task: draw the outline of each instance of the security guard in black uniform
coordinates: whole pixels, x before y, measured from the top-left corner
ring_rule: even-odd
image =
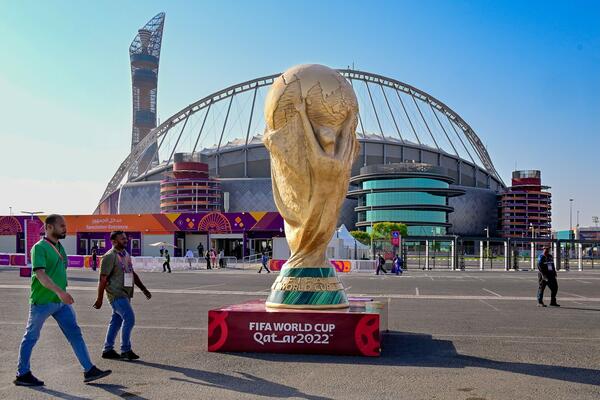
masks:
[[[561,306],[556,302],[556,297],[558,289],[556,269],[554,265],[553,255],[550,252],[550,247],[545,247],[543,254],[539,257],[537,266],[538,270],[538,276],[539,286],[537,295],[538,305],[540,307],[547,307],[543,302],[543,294],[546,286],[548,286],[551,291],[551,299],[550,306],[559,307]]]

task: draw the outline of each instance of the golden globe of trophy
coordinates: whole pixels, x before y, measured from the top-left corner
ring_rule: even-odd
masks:
[[[275,80],[266,98],[265,107],[266,130],[263,141],[271,156],[271,171],[274,201],[284,220],[285,231],[291,254],[273,285],[266,307],[315,309],[340,308],[348,307],[348,300],[343,286],[326,256],[326,249],[336,227],[340,209],[347,193],[351,169],[360,147],[355,135],[357,123],[358,105],[356,96],[349,82],[336,71],[323,65],[310,64],[292,67]]]

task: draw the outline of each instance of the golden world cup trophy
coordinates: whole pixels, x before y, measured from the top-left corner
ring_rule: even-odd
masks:
[[[274,201],[285,222],[285,231],[291,254],[273,285],[266,307],[311,309],[348,308],[348,300],[343,286],[326,256],[326,250],[337,224],[339,212],[347,193],[352,164],[359,153],[360,146],[355,135],[357,123],[358,105],[357,98],[350,83],[336,71],[325,66],[312,64],[292,67],[275,80],[266,98],[265,105],[266,130],[263,141],[271,156],[271,171]]]

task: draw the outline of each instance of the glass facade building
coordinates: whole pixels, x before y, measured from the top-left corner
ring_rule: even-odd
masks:
[[[448,204],[448,198],[464,194],[464,190],[449,188],[453,181],[448,175],[444,168],[421,163],[394,163],[396,164],[374,165],[361,168],[359,175],[352,178],[350,182],[351,189],[347,197],[357,199],[357,222],[356,226],[369,232],[373,224],[379,222],[400,222],[407,225],[409,236],[434,236],[447,234],[447,229],[451,226],[448,222],[448,214],[454,210]]]

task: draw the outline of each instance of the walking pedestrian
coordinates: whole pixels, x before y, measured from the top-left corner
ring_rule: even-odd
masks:
[[[46,320],[52,316],[69,342],[84,372],[84,382],[90,382],[107,376],[111,374],[110,370],[101,371],[92,363],[80,328],[77,323],[75,311],[72,306],[74,299],[67,291],[67,255],[60,241],[66,237],[67,229],[65,220],[61,215],[51,214],[45,219],[45,236],[33,246],[31,252],[32,272],[29,315],[26,330],[20,345],[17,374],[14,384],[18,386],[43,386],[44,382],[38,379],[31,373],[30,362],[32,351],[39,338],[41,330]]]
[[[403,273],[402,266],[402,258],[397,254],[396,254],[393,260],[393,268],[396,275],[399,275]]]
[[[94,246],[92,249],[91,254],[91,266],[93,271],[96,271],[97,267],[97,247]]]
[[[550,306],[560,307],[556,300],[556,296],[558,291],[557,275],[552,254],[550,252],[550,247],[544,247],[543,254],[539,257],[537,266],[538,270],[538,281],[539,285],[537,294],[538,306],[543,307],[547,307],[543,302],[543,294],[546,286],[548,286],[551,292],[551,297]]]
[[[164,255],[163,272],[167,272],[167,268],[168,269],[168,273],[171,273],[170,260],[170,255],[168,249],[165,249],[164,251]]]
[[[258,272],[260,274],[263,268],[269,273],[271,272],[267,266],[269,259],[266,253],[267,252],[263,252],[261,256],[261,266]]]
[[[188,262],[189,268],[192,269],[192,261],[194,257],[193,251],[190,249],[188,249],[185,255],[186,258]]]
[[[513,270],[518,271],[519,269],[519,262],[518,258],[519,256],[519,252],[518,248],[515,248],[513,252]]]
[[[152,296],[133,269],[131,257],[126,250],[128,239],[124,231],[113,231],[110,236],[113,248],[104,255],[102,260],[96,301],[93,306],[96,309],[101,309],[105,290],[113,312],[107,331],[102,354],[102,358],[107,359],[138,360],[139,356],[133,352],[131,344],[131,333],[135,323],[135,314],[131,305],[135,284],[149,300]],[[114,350],[115,339],[121,329],[121,355]]]
[[[377,258],[377,266],[376,275],[380,275],[379,274],[380,269],[383,273],[387,274],[387,272],[384,267],[385,263],[385,260],[383,256],[382,257],[380,253],[378,253]]]
[[[220,269],[221,268],[225,268],[226,266],[226,261],[224,251],[225,250],[221,249],[218,256],[219,258]]]
[[[205,257],[207,265],[207,270],[210,270],[211,268],[211,260],[210,253],[208,250],[205,255]]]
[[[214,249],[211,249],[210,252],[211,261],[211,265],[215,268],[217,267],[217,258],[216,253]]]

